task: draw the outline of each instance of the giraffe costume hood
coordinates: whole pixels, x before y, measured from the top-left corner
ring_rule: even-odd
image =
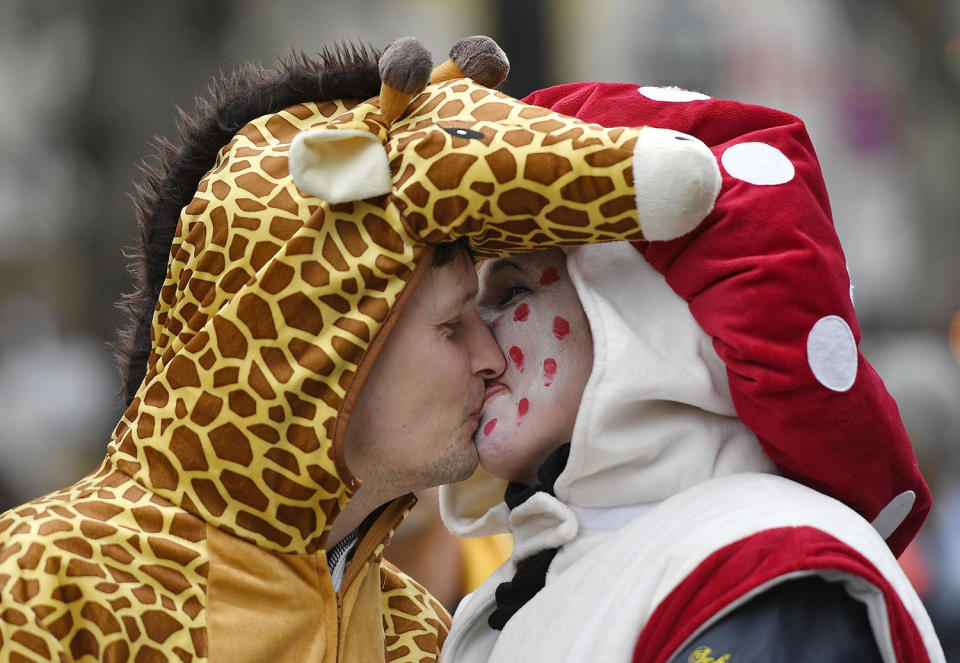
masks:
[[[95,659],[100,660],[418,660],[435,658],[446,632],[448,616],[421,588],[380,559],[383,547],[414,501],[411,495],[386,505],[363,533],[337,592],[326,559],[329,526],[361,483],[347,465],[342,441],[355,400],[403,305],[430,264],[434,245],[467,237],[481,256],[613,240],[667,240],[692,230],[711,210],[721,182],[715,159],[701,142],[677,131],[632,127],[603,128],[517,101],[491,89],[506,75],[506,56],[487,38],[470,38],[455,45],[450,60],[433,71],[427,53],[414,39],[395,42],[378,58],[382,94],[364,101],[346,96],[279,98],[276,109],[244,123],[226,140],[179,215],[150,328],[151,347],[143,380],[118,424],[102,466],[77,484],[0,515],[0,652],[9,660]]]

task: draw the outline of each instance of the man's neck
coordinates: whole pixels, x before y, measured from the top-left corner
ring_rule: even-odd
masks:
[[[363,522],[380,504],[368,498],[368,494],[362,486],[347,503],[337,516],[332,525],[326,546],[327,551],[332,548],[351,532],[358,528]]]

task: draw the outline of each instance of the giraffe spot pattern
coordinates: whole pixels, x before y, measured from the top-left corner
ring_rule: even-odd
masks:
[[[10,660],[53,660],[64,647],[75,660],[87,656],[106,661],[153,660],[168,661],[168,652],[181,651],[185,661],[207,657],[202,617],[207,571],[204,553],[204,522],[139,487],[131,478],[105,465],[75,485],[10,511],[0,517],[0,534],[18,532],[17,541],[35,541],[24,550],[20,543],[5,546],[0,553],[0,591],[18,602],[3,608],[0,619],[6,626],[17,629],[4,645]],[[59,585],[49,592],[40,592],[40,579],[49,574],[60,576]],[[17,580],[8,572],[10,565],[16,565]]]
[[[623,191],[632,186],[632,155],[637,135],[635,130],[608,129],[567,118],[543,109],[515,104],[495,90],[458,90],[460,83],[453,81],[441,84],[411,101],[411,112],[394,126],[388,157],[393,168],[404,171],[397,183],[401,194],[396,200],[409,227],[427,242],[446,241],[462,233],[469,234],[479,255],[492,257],[521,247],[525,250],[605,239],[641,239],[634,200]],[[439,126],[422,118],[422,109],[441,107],[454,99],[463,102],[462,116],[474,118],[473,123],[450,119]],[[483,134],[482,140],[454,139],[442,129],[453,125]],[[482,162],[471,161],[469,167],[447,170],[448,177],[439,176],[441,163],[467,163],[466,154],[483,156]],[[459,200],[440,195],[455,179],[460,179]],[[575,153],[585,166],[577,168],[569,155]],[[431,172],[433,176],[417,178],[415,172]],[[591,228],[587,233],[571,228]],[[554,224],[543,224],[544,217]]]
[[[425,173],[428,180],[439,190],[449,190],[458,188],[468,168],[477,160],[475,156],[463,154],[451,153],[441,157],[430,166]]]
[[[450,624],[446,611],[439,605],[419,583],[386,562],[380,569],[383,624],[387,661],[419,663],[424,660],[434,660],[431,655],[438,656]],[[425,614],[443,617],[413,618],[413,616]]]

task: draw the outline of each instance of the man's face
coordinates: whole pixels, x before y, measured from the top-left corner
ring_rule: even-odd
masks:
[[[367,489],[381,493],[384,501],[406,493],[466,478],[475,470],[479,459],[471,436],[477,428],[487,380],[502,374],[506,362],[490,332],[476,310],[477,276],[465,253],[446,265],[429,269],[409,299],[362,388],[346,434],[346,457],[349,466]]]

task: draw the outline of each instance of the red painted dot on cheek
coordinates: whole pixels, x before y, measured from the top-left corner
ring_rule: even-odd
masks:
[[[493,431],[497,424],[497,420],[498,419],[494,418],[489,421],[485,425],[483,429],[484,435],[489,436],[492,431]]]
[[[544,384],[546,386],[550,386],[556,374],[557,368],[556,360],[552,358],[548,358],[543,361]]]
[[[555,316],[553,327],[553,332],[556,337],[561,340],[570,333],[570,327],[568,321],[560,316]]]
[[[543,272],[540,278],[539,283],[542,285],[548,285],[556,282],[559,278],[558,270],[553,267],[547,267]]]
[[[515,310],[513,319],[516,321],[526,321],[529,315],[529,306],[525,303],[521,303]]]
[[[527,398],[522,398],[518,403],[517,410],[518,410],[518,414],[521,418],[528,413],[529,409],[529,402]]]
[[[512,346],[508,353],[511,360],[515,365],[520,372],[523,372],[524,368],[524,355],[521,349],[516,346]]]

